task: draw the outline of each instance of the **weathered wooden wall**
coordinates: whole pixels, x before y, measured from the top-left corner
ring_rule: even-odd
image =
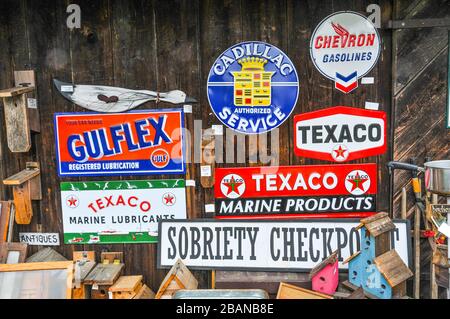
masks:
[[[414,158],[418,165],[422,165],[428,156],[431,160],[450,159],[450,130],[446,128],[447,81],[448,63],[448,34],[450,27],[431,27],[423,28],[400,29],[393,31],[393,100],[394,112],[393,159],[407,162]],[[450,2],[443,0],[428,0],[412,1],[400,0],[395,2],[393,13],[395,20],[450,18]],[[410,183],[411,173],[404,171],[398,171],[394,174],[393,205],[394,216],[399,216],[400,208],[402,187],[406,187],[408,194],[408,215],[414,212],[414,198]],[[421,270],[422,276],[421,295],[425,298],[430,298],[429,280],[429,266],[431,254],[427,241],[423,240],[421,244]]]
[[[286,52],[296,66],[300,79],[300,96],[293,115],[341,104],[363,108],[365,101],[380,103],[380,108],[388,113],[388,121],[393,120],[391,110],[391,30],[381,29],[383,45],[379,62],[369,75],[375,77],[375,85],[362,85],[352,93],[345,95],[333,89],[333,83],[321,75],[312,64],[309,54],[310,37],[316,25],[327,15],[340,10],[352,10],[365,14],[367,4],[380,3],[383,23],[392,18],[392,2],[387,0],[326,0],[322,1],[268,0],[216,1],[212,0],[172,1],[131,0],[63,1],[1,0],[0,5],[0,88],[10,87],[13,80],[12,71],[30,67],[36,70],[42,133],[35,136],[33,150],[26,154],[13,154],[6,148],[4,127],[0,131],[0,178],[4,178],[24,168],[25,162],[32,159],[41,161],[44,199],[35,207],[35,215],[31,225],[16,227],[16,237],[18,231],[62,232],[59,186],[60,180],[56,174],[52,114],[56,112],[83,112],[82,108],[70,104],[57,93],[51,83],[53,77],[78,83],[90,83],[159,90],[181,89],[200,101],[188,121],[191,128],[193,119],[202,119],[204,129],[220,122],[211,114],[206,95],[206,81],[209,70],[216,57],[227,48],[238,42],[248,40],[262,40],[277,46]],[[127,274],[143,274],[150,287],[156,290],[166,271],[156,269],[156,245],[104,245],[80,246],[62,245],[56,249],[70,258],[73,250],[94,249],[98,252],[104,249],[124,251]],[[280,149],[277,154],[280,165],[314,164],[323,162],[298,157],[293,154],[293,116],[280,127]],[[385,155],[355,162],[377,162],[379,166],[378,210],[389,210],[390,186],[385,164],[392,156],[392,143]],[[205,217],[204,205],[213,202],[212,190],[202,190],[197,182],[190,218]],[[82,29],[71,31],[66,27],[66,6],[72,2],[80,4],[82,12]],[[199,181],[199,168],[197,163],[190,170],[191,177]],[[0,185],[1,199],[11,198],[11,191]],[[203,288],[208,284],[207,272],[199,273]],[[246,165],[258,165],[249,162],[249,143],[246,139]],[[416,113],[427,114],[418,103]],[[437,114],[430,114],[430,120],[435,118]],[[442,47],[437,53],[444,54]],[[154,106],[145,104],[142,108]]]

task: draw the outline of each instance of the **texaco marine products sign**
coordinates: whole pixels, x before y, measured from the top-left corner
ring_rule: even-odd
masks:
[[[349,11],[335,13],[325,18],[316,28],[313,33],[310,44],[310,54],[313,62],[318,70],[326,77],[335,82],[335,88],[346,94],[357,88],[359,79],[367,74],[376,64],[381,51],[381,41],[378,32],[372,23],[364,16],[358,13]]]
[[[160,240],[158,246],[158,267],[171,267],[179,257],[191,269],[205,269],[281,271],[307,271],[315,266],[337,249],[340,253],[339,260],[339,268],[346,269],[348,265],[342,265],[343,261],[360,250],[360,230],[354,229],[360,222],[356,219],[340,219],[334,220],[307,219],[292,221],[251,221],[247,220],[231,221],[204,220],[196,221],[169,221],[165,220],[160,223]],[[408,221],[394,221],[396,228],[391,234],[393,246],[405,263],[410,266],[410,229]]]
[[[275,46],[262,42],[251,41],[237,44],[228,49],[219,56],[212,66],[208,77],[207,90],[209,103],[213,111],[222,123],[233,130],[247,134],[255,134],[267,132],[277,127],[287,120],[293,110],[299,94],[299,81],[297,73],[293,64],[286,54]]]
[[[376,210],[377,174],[377,164],[339,164],[334,166],[322,165],[300,166],[264,167],[232,168],[224,168],[216,169],[215,178],[215,209],[217,218],[270,218],[315,217],[360,217],[372,215]]]
[[[181,219],[186,218],[185,180],[175,180],[104,181],[88,182],[67,182],[61,183],[61,196],[64,232],[64,244],[75,244],[98,243],[104,244],[119,243],[155,243],[158,239],[158,221],[166,219]]]
[[[169,110],[150,110],[108,114],[94,113],[67,113],[55,114],[54,119],[57,153],[58,172],[60,176],[86,176],[156,174],[181,174],[185,173],[183,137],[182,127],[183,129],[184,114],[181,109],[173,109]]]
[[[386,113],[382,111],[370,110],[341,106],[321,110],[302,114],[294,116],[294,136],[295,146],[294,150],[296,155],[310,158],[340,162],[352,160],[382,154],[386,151],[387,144],[386,137],[387,124],[386,119]]]

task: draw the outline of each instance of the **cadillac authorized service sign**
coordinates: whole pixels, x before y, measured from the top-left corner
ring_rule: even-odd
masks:
[[[294,65],[284,52],[272,45],[262,42],[251,41],[237,44],[223,52],[213,64],[208,77],[207,90],[208,100],[213,111],[222,123],[233,130],[246,134],[257,134],[267,132],[279,126],[289,117],[296,103],[299,92],[299,80]]]
[[[379,34],[373,24],[364,16],[358,13],[349,11],[341,11],[333,14],[325,18],[316,28],[313,33],[310,44],[310,54],[313,62],[318,70],[326,77],[335,82],[335,88],[345,93],[348,93],[357,88],[359,79],[367,74],[374,66],[377,62],[381,49],[381,42]]]

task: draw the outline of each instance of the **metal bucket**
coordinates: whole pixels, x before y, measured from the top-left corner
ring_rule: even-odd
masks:
[[[432,161],[424,163],[425,169],[425,186],[427,190],[433,193],[446,196],[450,196],[450,160],[442,160],[438,161]]]

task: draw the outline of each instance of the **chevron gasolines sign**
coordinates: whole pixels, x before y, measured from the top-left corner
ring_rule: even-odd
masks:
[[[261,167],[229,168],[217,168],[215,174],[215,210],[217,218],[282,218],[305,217],[309,218],[328,217],[362,217],[372,215],[376,210],[377,176],[377,164],[338,164],[332,165]]]
[[[65,182],[61,183],[61,198],[64,232],[64,243],[69,244],[90,244],[99,243],[103,244],[122,243],[155,243],[158,239],[158,221],[166,219],[186,219],[186,211],[185,180],[176,179],[174,180],[107,181]]]
[[[387,144],[387,126],[386,113],[383,111],[360,109],[352,107],[340,106],[297,115],[294,118],[294,151],[296,155],[311,158],[336,162],[343,162],[382,154],[386,152]]]
[[[65,113],[55,114],[54,119],[57,154],[58,172],[60,176],[88,176],[121,175],[179,174],[185,174],[184,142],[183,138],[184,114],[181,109],[172,109],[168,110],[150,110],[108,114],[98,113]]]
[[[316,28],[313,33],[310,44],[310,54],[313,62],[318,70],[326,77],[335,82],[335,88],[344,93],[348,93],[357,88],[359,79],[367,74],[376,64],[381,51],[381,41],[377,30],[371,22],[364,16],[358,13],[349,11],[335,13],[325,18]]]
[[[299,80],[295,67],[287,55],[275,46],[263,42],[251,41],[237,44],[228,49],[220,55],[214,63],[209,73],[207,87],[208,99],[213,112],[224,125],[238,132],[246,134],[257,134],[269,131],[279,126],[288,119],[294,108],[299,94]]]

